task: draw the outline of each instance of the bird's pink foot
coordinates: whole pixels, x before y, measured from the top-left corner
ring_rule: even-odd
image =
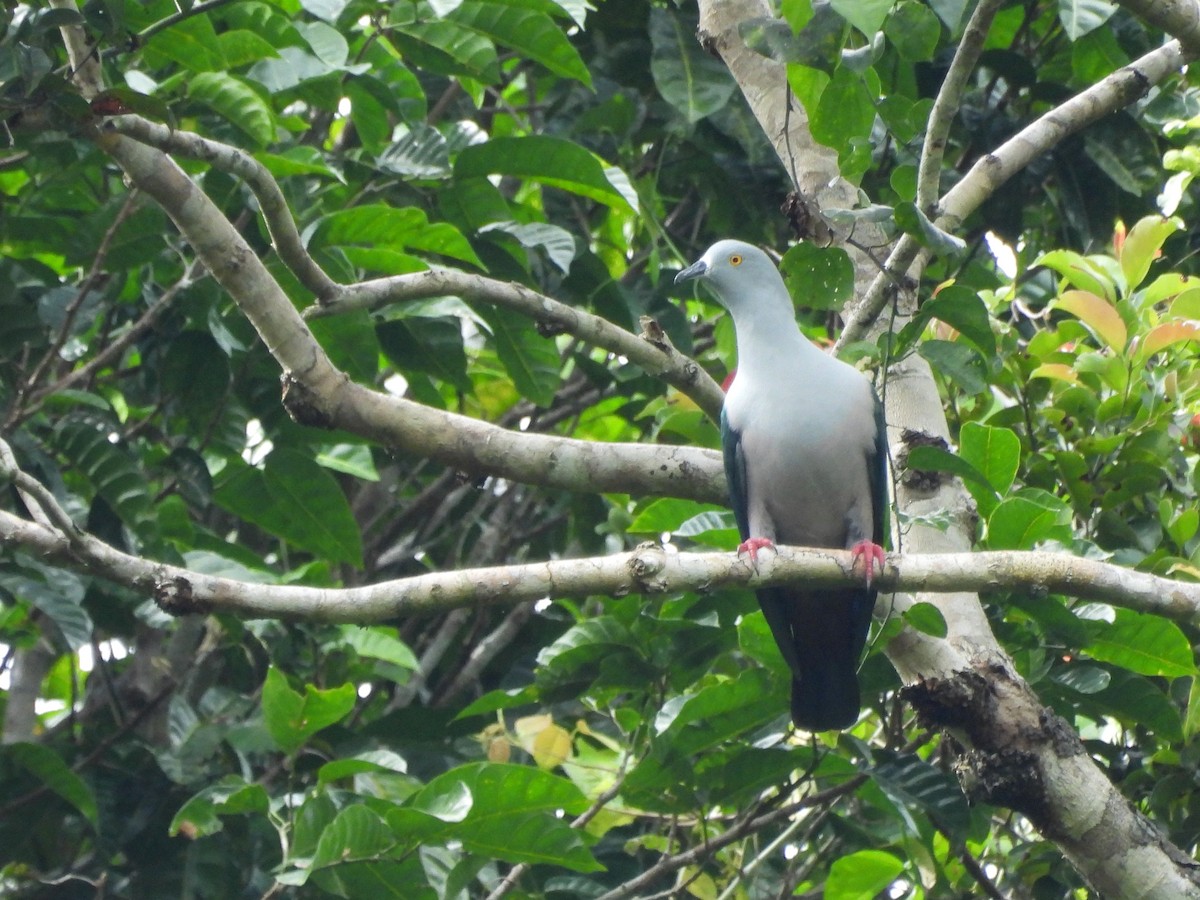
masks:
[[[750,557],[752,564],[756,564],[758,551],[764,549],[776,550],[771,539],[751,537],[739,544],[737,551],[739,557],[744,553],[748,553]]]
[[[853,561],[852,565],[856,569],[862,559],[865,563],[865,579],[869,588],[875,576],[875,567],[878,566],[878,574],[882,575],[885,571],[886,555],[884,550],[880,545],[865,540],[857,543],[850,548]]]

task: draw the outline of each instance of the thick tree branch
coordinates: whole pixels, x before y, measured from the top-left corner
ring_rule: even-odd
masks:
[[[346,285],[338,284],[325,273],[307,251],[282,191],[266,167],[241,149],[188,132],[162,126],[136,116],[123,116],[112,119],[112,129],[140,142],[172,154],[201,161],[244,180],[255,195],[278,256],[317,299],[318,304],[305,311],[305,318],[315,318],[409,300],[450,295],[507,307],[551,329],[570,333],[593,345],[626,357],[649,373],[663,379],[696,401],[714,421],[719,417],[723,396],[718,385],[699,365],[670,346],[631,333],[602,318],[552,299],[524,286],[445,268]]]
[[[334,367],[294,306],[255,253],[199,187],[165,153],[111,131],[100,135],[97,142],[123,167],[133,183],[154,198],[175,223],[220,284],[238,304],[283,370],[285,404],[295,420],[314,427],[342,428],[420,458],[432,458],[473,475],[493,475],[530,484],[574,490],[668,495],[719,502],[726,495],[719,454],[692,448],[630,444],[608,444],[507,430],[472,418],[436,410],[408,400],[385,395],[356,384]]]
[[[328,276],[308,253],[282,191],[266,167],[241,149],[188,132],[156,124],[138,116],[127,115],[114,118],[109,122],[112,129],[137,141],[175,155],[204,162],[243,180],[255,195],[273,245],[280,258],[304,286],[319,299],[333,298],[342,288]]]
[[[79,571],[102,575],[120,584],[152,594],[166,611],[178,614],[215,611],[250,618],[275,618],[362,624],[483,605],[507,607],[544,598],[583,598],[594,595],[661,594],[732,587],[754,588],[790,584],[818,587],[843,585],[857,581],[849,551],[780,547],[778,554],[765,554],[755,569],[746,560],[728,552],[676,552],[651,543],[622,554],[430,573],[364,586],[339,589],[253,583],[209,575],[127,554],[82,531],[69,539],[55,529],[0,511],[0,541]],[[1014,552],[889,555],[887,571],[876,580],[882,592],[1025,591],[1036,595],[1055,594],[1097,600],[1200,626],[1200,584],[1180,582],[1098,561],[1052,553]]]
[[[1118,0],[1119,4],[1148,23],[1160,29],[1180,42],[1191,59],[1200,56],[1200,4],[1193,0]]]
[[[587,343],[626,357],[649,374],[659,377],[693,399],[714,420],[719,419],[723,396],[720,387],[696,362],[681,354],[670,344],[646,335],[637,336],[600,317],[552,299],[518,283],[509,283],[448,268],[432,268],[426,271],[378,279],[340,288],[333,300],[305,310],[304,316],[309,319],[360,309],[370,309],[388,303],[450,295],[464,299],[490,303],[521,313],[551,331],[563,331],[576,336]]]
[[[1101,81],[1042,116],[994,151],[981,157],[970,170],[940,201],[935,224],[947,231],[954,231],[1010,178],[1071,135],[1144,96],[1156,84],[1180,68],[1193,57],[1172,41],[1114,72]],[[885,263],[885,272],[877,277],[846,323],[839,345],[862,339],[887,304],[896,277],[907,272],[922,251],[916,240],[906,235],[898,242]]]
[[[930,116],[919,160],[916,199],[916,206],[926,213],[930,213],[936,200],[940,195],[940,176],[948,137],[954,120],[958,113],[963,93],[981,53],[993,19],[1003,4],[1003,0],[981,0],[973,12],[956,49],[953,59],[936,97]]]

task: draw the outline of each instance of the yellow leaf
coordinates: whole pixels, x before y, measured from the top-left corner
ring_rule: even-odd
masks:
[[[1080,382],[1074,370],[1068,365],[1057,363],[1051,363],[1039,366],[1031,372],[1030,377],[1035,378],[1041,377],[1060,380],[1076,384]]]
[[[1144,359],[1176,343],[1200,339],[1200,322],[1185,320],[1164,323],[1150,330],[1146,335],[1140,346],[1138,356]]]
[[[1115,350],[1123,350],[1127,340],[1127,328],[1116,308],[1105,299],[1089,291],[1077,290],[1070,290],[1063,293],[1056,302],[1056,307],[1072,314],[1086,324],[1102,341]]]
[[[570,759],[572,747],[570,733],[560,726],[552,725],[539,733],[534,740],[532,754],[539,768],[550,770],[555,768]]]

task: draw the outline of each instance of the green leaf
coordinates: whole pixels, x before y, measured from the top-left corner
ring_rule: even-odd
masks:
[[[1075,287],[1101,296],[1112,303],[1116,300],[1117,292],[1113,276],[1097,260],[1069,250],[1055,250],[1043,254],[1034,261],[1034,266],[1045,266],[1059,273],[1066,282]]]
[[[919,809],[924,811],[955,840],[964,840],[971,821],[970,811],[960,786],[954,777],[915,755],[894,753],[885,750],[876,752],[877,765],[871,772],[872,777],[898,805],[915,813]]]
[[[953,285],[944,289],[921,306],[921,315],[935,318],[951,326],[972,342],[987,359],[996,355],[996,341],[992,326],[991,316],[984,302],[975,291],[963,286]]]
[[[696,39],[695,28],[676,11],[654,6],[650,11],[649,32],[652,48],[650,69],[659,93],[690,123],[694,123],[724,108],[736,90],[736,84],[723,62],[703,50]]]
[[[270,735],[281,749],[290,754],[295,752],[315,733],[343,719],[354,707],[357,697],[354,685],[349,683],[327,690],[321,690],[310,684],[306,685],[304,696],[289,688],[286,676],[273,666],[268,671],[263,687],[261,700],[264,722]]]
[[[534,324],[526,317],[514,311],[495,306],[483,306],[478,310],[491,332],[498,356],[520,394],[543,408],[551,406],[562,381],[561,368],[562,364],[556,344],[553,340],[539,334]]]
[[[888,16],[883,29],[888,40],[895,48],[901,59],[914,62],[923,62],[932,59],[941,36],[941,26],[936,15],[931,9],[913,0],[902,0]]]
[[[463,148],[455,163],[455,175],[458,179],[496,175],[503,175],[531,180],[578,194],[619,209],[635,211],[636,198],[629,195],[612,182],[606,173],[606,164],[581,146],[565,139],[546,135],[531,135],[519,137],[501,137]]]
[[[665,532],[674,532],[684,523],[706,512],[718,513],[726,511],[725,507],[714,504],[706,504],[693,501],[674,498],[661,498],[651,502],[639,512],[627,529],[630,533],[659,535]]]
[[[416,67],[451,77],[465,77],[491,84],[499,82],[500,72],[495,45],[489,39],[459,23],[445,19],[396,23],[391,33],[392,39],[405,57]],[[394,10],[403,4],[395,4]]]
[[[149,39],[142,51],[151,67],[162,65],[164,57],[193,72],[224,72],[228,67],[228,62],[223,55],[218,37],[209,16],[187,16]]]
[[[352,757],[335,760],[322,766],[318,773],[318,783],[324,785],[350,778],[358,774],[373,773],[403,774],[407,772],[407,764],[403,757],[389,750],[364,751]]]
[[[416,670],[420,664],[412,651],[399,637],[396,629],[382,626],[362,627],[351,625],[344,625],[341,629],[342,643],[354,649],[359,656],[378,659],[409,670]]]
[[[1058,0],[1058,16],[1070,41],[1076,41],[1105,24],[1117,10],[1117,4],[1106,0]]]
[[[7,565],[0,570],[0,586],[18,600],[30,603],[50,619],[59,630],[68,648],[75,650],[92,641],[94,627],[92,619],[82,605],[86,590],[85,580],[73,572],[48,566],[31,559],[21,559],[19,565]]]
[[[465,786],[473,800],[470,810],[462,822],[445,822],[440,831],[425,838],[426,842],[460,841],[466,851],[509,862],[557,865],[581,872],[597,871],[603,868],[584,844],[582,835],[556,814],[561,810],[569,817],[582,812],[588,802],[577,787],[569,781],[534,767],[487,763],[475,763],[452,769],[435,778],[421,791],[422,795],[441,796]]]
[[[265,530],[321,557],[362,567],[361,535],[344,493],[329,472],[298,451],[280,447],[272,451],[262,472],[239,461],[227,464],[228,474],[215,491],[214,498],[218,504]]]
[[[805,308],[839,310],[854,296],[854,269],[848,253],[840,247],[821,248],[806,242],[802,242],[788,249],[781,260],[780,269],[792,298],[796,303]]]
[[[1183,226],[1179,219],[1156,216],[1149,216],[1140,220],[1129,230],[1121,244],[1118,256],[1126,282],[1127,291],[1131,292],[1137,289],[1146,277],[1153,262],[1160,255],[1163,242]]]
[[[316,174],[334,180],[340,180],[340,176],[326,163],[320,151],[313,147],[300,146],[289,148],[279,155],[260,151],[254,154],[255,159],[262,163],[272,175],[278,179],[291,176]]]
[[[380,346],[388,360],[402,372],[424,372],[449,384],[462,393],[473,393],[473,385],[467,371],[467,359],[463,343],[461,322],[455,317],[424,317],[410,316],[376,324],[376,333]]]
[[[1020,464],[1021,450],[1019,437],[1011,429],[984,425],[974,422],[964,423],[959,435],[960,454],[963,459],[971,464],[984,475],[989,485],[999,494],[1005,494],[1011,488]]]
[[[350,475],[362,480],[376,482],[381,479],[369,446],[353,442],[329,446],[316,455],[316,462],[323,467]]]
[[[55,436],[56,448],[81,472],[95,490],[128,526],[144,540],[152,539],[156,532],[153,507],[146,480],[138,463],[123,443],[111,441],[108,436],[116,433],[108,430],[102,422],[67,417],[59,423]]]
[[[830,0],[830,6],[853,26],[868,38],[872,38],[882,30],[885,21],[896,0]]]
[[[917,239],[919,243],[939,256],[955,259],[966,253],[967,245],[964,240],[943,230],[933,223],[923,211],[910,201],[903,201],[895,206],[895,223],[905,233]]]
[[[525,224],[508,221],[492,223],[478,230],[482,234],[497,231],[513,236],[526,249],[542,249],[553,265],[564,274],[569,273],[571,265],[577,253],[576,242],[570,232],[561,227],[544,223],[529,223]]]
[[[360,804],[354,804],[342,809],[321,834],[311,864],[313,870],[328,866],[362,860],[372,860],[381,858],[397,844],[387,823],[375,813]]]
[[[221,831],[224,825],[220,817],[224,815],[237,815],[253,813],[265,814],[269,806],[269,798],[263,785],[248,783],[242,776],[229,774],[188,800],[172,819],[168,832],[172,837],[186,829],[190,838],[204,837]]]
[[[481,263],[469,243],[457,229],[446,223],[430,223],[424,211],[413,207],[395,208],[380,204],[373,204],[337,211],[325,216],[318,227],[314,240],[318,245],[382,247],[392,247],[443,255],[482,267]]]
[[[988,389],[988,378],[987,367],[982,356],[974,348],[958,342],[938,340],[927,340],[918,345],[918,353],[929,362],[933,369],[961,390],[969,394],[980,394]]]
[[[66,801],[88,820],[95,830],[99,827],[99,813],[95,797],[89,785],[69,768],[60,756],[47,746],[29,743],[14,743],[4,748],[0,753],[35,776],[45,787]]]
[[[206,71],[196,75],[187,81],[189,97],[207,105],[241,130],[260,148],[273,142],[275,137],[275,127],[273,114],[267,102],[241,80],[224,72]]]
[[[927,602],[918,602],[903,612],[905,622],[918,631],[939,638],[944,638],[948,632],[946,621],[940,610],[932,604]]]
[[[500,2],[478,2],[466,0],[447,18],[516,51],[520,57],[534,61],[555,74],[577,80],[591,88],[591,75],[586,65],[561,28],[546,13],[516,4]]]
[[[1093,640],[1082,649],[1092,657],[1143,675],[1173,677],[1195,675],[1197,671],[1190,643],[1178,626],[1167,619],[1126,609],[1117,609],[1114,622],[1092,622]]]
[[[402,125],[393,130],[391,142],[375,159],[375,163],[381,170],[404,177],[420,179],[446,179],[451,171],[447,139],[435,127],[422,123],[413,123],[407,126]]]
[[[1180,713],[1174,701],[1152,681],[1145,677],[1122,669],[1118,669],[1112,673],[1112,681],[1109,687],[1086,698],[1097,703],[1095,715],[1112,716],[1129,726],[1153,730],[1165,741],[1178,741],[1182,739],[1182,723]]]
[[[892,854],[876,850],[862,850],[835,860],[831,866],[824,892],[824,900],[873,900],[891,884],[900,875],[904,868],[903,863]]]
[[[656,735],[669,737],[672,753],[691,754],[720,745],[729,740],[779,716],[781,710],[786,709],[788,682],[761,668],[745,669],[734,678],[706,686],[694,694],[684,694],[671,697],[659,712],[654,722]]]
[[[1020,495],[1009,497],[1001,501],[988,517],[987,545],[994,550],[1010,549],[1031,550],[1039,541],[1050,540],[1069,541],[1071,536],[1070,528],[1071,514],[1069,507],[1060,499],[1044,491],[1033,489],[1024,489]]]
[[[911,448],[905,460],[906,467],[918,471],[932,471],[949,473],[961,478],[964,482],[977,487],[982,487],[985,491],[992,492],[992,487],[986,477],[973,465],[965,459],[939,447],[928,445],[919,445]]]
[[[869,137],[875,118],[874,99],[866,87],[862,77],[843,66],[834,71],[832,78],[822,93],[815,109],[810,111],[810,127],[813,138],[825,146],[840,150],[849,146],[856,139],[865,139]]]

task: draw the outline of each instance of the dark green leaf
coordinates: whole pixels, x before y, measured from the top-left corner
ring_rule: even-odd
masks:
[[[988,389],[988,377],[986,364],[978,352],[973,348],[961,343],[939,340],[928,340],[921,343],[918,348],[918,353],[928,361],[935,371],[952,383],[959,389],[969,394],[980,394]]]
[[[2,753],[14,763],[29,771],[47,788],[68,802],[85,817],[94,828],[99,828],[99,815],[96,799],[90,787],[49,747],[30,743],[16,743],[5,747]]]
[[[660,94],[690,123],[694,123],[718,111],[726,105],[736,90],[736,84],[721,61],[703,50],[696,38],[694,25],[674,9],[655,7],[650,10],[649,34],[652,46],[650,68]]]
[[[854,272],[853,265],[846,251],[840,247],[820,248],[806,242],[802,242],[788,249],[780,263],[780,270],[790,293],[796,303],[805,308],[839,310],[854,296]]]
[[[928,7],[913,0],[903,0],[890,12],[883,31],[902,59],[919,62],[931,59],[937,47],[941,34],[941,26],[934,12]]]
[[[474,387],[467,373],[467,359],[463,343],[460,321],[456,318],[443,317],[429,318],[412,316],[377,324],[375,329],[380,346],[390,362],[402,372],[422,371],[449,384],[464,393],[471,393]]]
[[[275,134],[274,117],[268,104],[253,90],[236,77],[223,72],[208,71],[199,73],[188,81],[189,96],[207,105],[228,120],[251,138],[258,147],[263,147],[273,142]]]
[[[625,179],[615,186],[612,179],[620,172],[608,168],[594,155],[579,145],[561,138],[544,135],[532,135],[523,137],[501,137],[468,147],[461,151],[455,164],[455,176],[460,179],[492,175],[506,175],[535,181],[572,192],[616,208],[633,211],[636,201]]]
[[[944,616],[936,606],[927,602],[917,602],[903,612],[903,618],[908,624],[918,631],[940,638],[945,637],[948,631]]]
[[[496,306],[484,306],[479,311],[492,333],[497,353],[518,391],[525,397],[542,407],[549,407],[562,381],[560,356],[555,341],[541,335],[531,321],[519,313]]]

